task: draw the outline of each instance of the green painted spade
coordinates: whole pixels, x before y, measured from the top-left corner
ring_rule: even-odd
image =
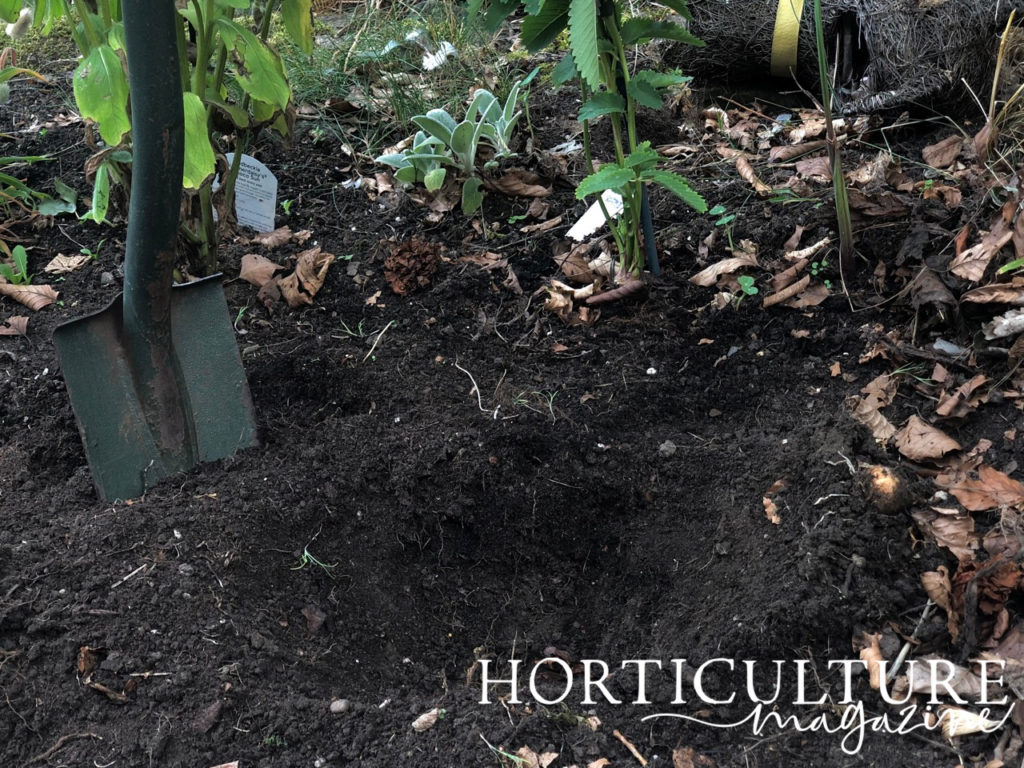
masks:
[[[258,443],[250,393],[218,275],[172,288],[184,155],[184,125],[174,0],[123,0],[123,13],[131,99],[134,154],[123,292],[103,311],[58,326],[53,338],[96,488],[103,500],[137,497],[159,480]]]

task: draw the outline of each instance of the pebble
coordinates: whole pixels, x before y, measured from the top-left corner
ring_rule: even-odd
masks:
[[[109,285],[115,283],[115,278],[113,274],[108,271],[103,271],[100,276],[100,283],[103,285]]]
[[[677,450],[677,446],[670,440],[666,440],[658,448],[659,455],[666,458],[671,457]]]
[[[330,712],[334,714],[340,714],[349,711],[351,705],[348,699],[334,699],[330,705]]]

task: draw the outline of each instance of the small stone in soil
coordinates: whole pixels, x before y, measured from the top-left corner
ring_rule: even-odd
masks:
[[[334,699],[330,705],[330,712],[334,714],[338,714],[347,712],[351,706],[348,699]]]
[[[115,283],[115,277],[111,272],[105,271],[100,274],[100,283],[103,285],[109,285]]]
[[[658,448],[659,455],[665,458],[671,457],[677,450],[677,446],[670,440],[666,440]]]

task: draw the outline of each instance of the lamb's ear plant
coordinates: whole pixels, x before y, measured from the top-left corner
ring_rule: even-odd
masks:
[[[551,75],[557,83],[578,79],[584,100],[578,117],[583,124],[584,153],[588,164],[592,167],[590,122],[605,116],[610,121],[615,159],[581,181],[575,195],[580,199],[596,194],[616,242],[621,268],[637,276],[644,263],[641,217],[643,185],[661,185],[700,213],[707,210],[705,202],[684,177],[662,167],[661,158],[648,142],[639,140],[636,117],[637,105],[660,109],[666,88],[689,80],[681,75],[634,69],[627,48],[658,38],[699,46],[705,45],[680,23],[643,16],[624,18],[625,1],[616,0],[471,0],[468,13],[477,14],[486,2],[485,23],[494,28],[522,6],[526,16],[521,23],[521,42],[528,51],[537,52],[548,47],[568,28],[569,52]],[[606,190],[613,190],[623,198],[623,214],[618,220],[611,216],[599,195]],[[685,19],[690,19],[685,0],[664,0],[661,4]]]
[[[482,180],[477,172],[478,153],[484,143],[492,149],[492,155],[482,167],[488,171],[498,166],[501,160],[515,155],[510,148],[511,139],[522,113],[518,106],[525,88],[536,74],[536,69],[523,80],[514,85],[504,103],[485,88],[476,91],[463,119],[458,121],[446,110],[438,108],[413,117],[412,121],[420,128],[409,147],[402,152],[385,154],[376,158],[376,162],[395,168],[395,179],[406,185],[423,184],[432,192],[441,189],[447,177],[447,168],[453,169],[462,180],[462,210],[467,216],[475,213],[483,203]]]

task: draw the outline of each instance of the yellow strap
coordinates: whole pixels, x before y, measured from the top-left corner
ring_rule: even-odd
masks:
[[[785,77],[790,75],[790,71],[796,67],[799,35],[799,27],[804,4],[804,0],[779,0],[778,4],[772,45],[770,69],[772,75],[778,77]]]

